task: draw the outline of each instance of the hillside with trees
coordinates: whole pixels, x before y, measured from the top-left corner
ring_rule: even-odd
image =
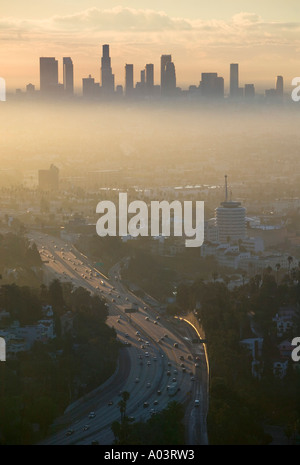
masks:
[[[208,423],[209,440],[211,444],[266,444],[272,440],[266,433],[269,425],[279,427],[290,441],[298,441],[300,430],[300,373],[299,366],[292,359],[290,355],[283,357],[278,348],[280,343],[286,339],[290,341],[300,334],[300,270],[295,269],[284,277],[280,282],[276,282],[276,277],[268,269],[261,275],[256,275],[247,283],[230,291],[225,283],[196,281],[191,285],[182,285],[178,287],[176,314],[185,314],[193,310],[205,333],[210,367],[210,393]],[[294,308],[295,315],[292,328],[287,332],[279,336],[273,319],[282,308]],[[262,351],[255,361],[260,370],[252,372],[253,358],[241,341],[245,339],[258,337],[263,339]],[[274,360],[288,362],[288,367],[284,376],[278,376],[273,367]]]

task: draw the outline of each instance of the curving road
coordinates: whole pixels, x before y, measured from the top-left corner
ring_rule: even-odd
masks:
[[[176,326],[161,316],[154,307],[134,295],[123,285],[120,274],[121,264],[114,265],[108,276],[103,275],[90,263],[89,259],[70,244],[57,238],[32,231],[27,235],[37,246],[44,263],[44,274],[47,285],[54,278],[84,287],[91,292],[101,295],[106,299],[109,310],[107,324],[116,329],[118,339],[125,344],[121,352],[117,371],[105,384],[67,408],[64,415],[55,422],[58,430],[55,434],[43,441],[43,444],[89,444],[93,441],[107,445],[112,444],[113,438],[111,423],[120,419],[120,413],[117,405],[120,399],[120,392],[127,391],[131,394],[127,404],[127,415],[136,420],[145,420],[158,411],[165,408],[172,398],[187,405],[185,420],[188,432],[188,444],[205,444],[206,423],[201,416],[202,409],[194,407],[194,400],[199,399],[204,405],[206,396],[201,383],[201,372],[195,364],[195,348],[189,343],[189,337],[184,338]],[[179,391],[171,398],[168,386],[176,381]],[[126,313],[125,309],[133,305],[139,310],[135,313]],[[89,418],[90,412],[94,412],[93,418]],[[200,424],[202,434],[198,434]]]

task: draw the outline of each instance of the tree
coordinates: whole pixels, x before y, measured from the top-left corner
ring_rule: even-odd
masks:
[[[293,261],[293,257],[292,256],[288,256],[288,260],[287,258],[288,262],[288,268],[290,274],[290,271],[291,265]]]
[[[59,280],[55,279],[57,280],[52,281],[49,287],[49,297],[50,303],[53,307],[54,310],[60,312],[58,313],[62,313],[64,305],[63,291],[62,286]]]
[[[120,407],[121,421],[121,425],[123,424],[126,417],[126,413],[127,401],[129,400],[130,396],[129,392],[127,391],[123,391],[122,394],[122,398],[118,403],[119,409]]]
[[[279,271],[281,267],[280,263],[278,263],[275,265],[276,271],[276,279],[277,285],[278,287],[279,279]]]

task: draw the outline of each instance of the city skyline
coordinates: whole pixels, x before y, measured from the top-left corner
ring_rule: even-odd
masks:
[[[176,67],[176,80],[179,87],[186,88],[190,85],[198,85],[203,72],[217,72],[229,83],[228,63],[239,63],[241,68],[240,81],[256,82],[257,89],[273,86],[274,76],[284,75],[287,85],[298,74],[299,62],[297,51],[299,47],[300,13],[296,2],[291,2],[288,7],[277,2],[265,2],[264,7],[255,1],[226,1],[226,9],[219,0],[214,2],[215,10],[207,5],[201,7],[192,1],[185,8],[171,1],[153,2],[150,7],[144,2],[130,1],[126,2],[88,1],[76,1],[64,6],[55,1],[52,5],[38,7],[29,1],[25,10],[18,1],[14,0],[16,14],[11,9],[7,1],[3,1],[0,34],[3,46],[0,52],[1,74],[6,79],[8,91],[23,86],[30,81],[37,86],[38,66],[36,56],[55,56],[58,60],[71,56],[76,69],[74,85],[77,90],[81,85],[81,78],[90,74],[98,80],[100,48],[101,44],[109,43],[113,52],[113,70],[116,77],[115,85],[124,85],[124,63],[132,63],[138,72],[148,63],[154,63],[154,81],[159,82],[159,58],[163,53],[171,54]],[[268,9],[266,3],[273,7]]]
[[[254,83],[245,83],[240,86],[240,72],[239,63],[229,63],[229,90],[225,91],[225,81],[223,76],[219,76],[217,72],[207,72],[201,73],[201,79],[198,86],[191,83],[186,90],[177,85],[176,76],[176,67],[171,55],[162,54],[160,58],[160,79],[157,84],[154,79],[154,63],[148,63],[139,71],[140,81],[134,79],[135,68],[133,64],[125,63],[125,76],[123,85],[116,85],[111,63],[110,44],[103,44],[102,52],[99,82],[90,74],[82,79],[82,87],[75,92],[74,85],[74,69],[72,57],[62,57],[62,84],[59,79],[59,61],[54,57],[40,57],[39,93],[41,97],[54,98],[66,96],[71,97],[76,93],[90,99],[110,99],[116,96],[130,98],[171,98],[189,94],[193,98],[217,99],[227,97],[234,101],[246,98],[252,100],[257,96],[262,96],[261,92],[257,92]],[[275,85],[268,89],[264,89],[264,96],[267,100],[283,98],[285,84],[283,75],[277,75]],[[28,83],[25,88],[27,94],[33,95],[36,91],[36,85]],[[24,92],[18,87],[15,94],[20,95]]]

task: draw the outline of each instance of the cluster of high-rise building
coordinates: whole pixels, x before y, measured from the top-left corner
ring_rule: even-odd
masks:
[[[82,94],[85,99],[96,99],[118,97],[125,97],[130,98],[137,97],[173,97],[177,95],[187,94],[207,99],[225,98],[224,78],[215,72],[205,72],[201,74],[201,80],[198,86],[194,85],[189,86],[189,89],[184,91],[177,86],[175,65],[170,54],[162,55],[160,61],[160,83],[155,85],[154,74],[154,63],[149,63],[140,71],[139,80],[135,82],[134,77],[134,65],[126,63],[124,85],[116,85],[111,63],[109,45],[105,43],[102,47],[100,78],[99,83],[90,75],[82,79]],[[68,57],[63,57],[63,83],[59,83],[59,70],[58,61],[53,57],[40,57],[40,95],[47,97],[61,95],[74,95],[74,69],[72,59]],[[244,98],[248,100],[256,97],[255,87],[253,83],[248,83],[241,87],[239,81],[239,63],[231,63],[230,68],[229,98],[234,99]],[[282,97],[284,92],[283,77],[278,75],[275,89],[265,90],[265,98]],[[33,93],[36,87],[29,83],[26,89],[28,93]]]

